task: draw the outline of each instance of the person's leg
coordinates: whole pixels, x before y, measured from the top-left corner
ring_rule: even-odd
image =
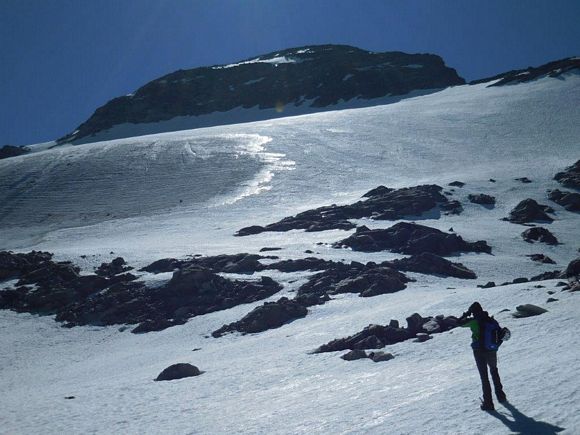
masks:
[[[488,365],[489,365],[492,379],[496,396],[499,402],[502,402],[506,401],[506,396],[503,390],[499,373],[497,366],[497,352],[489,352],[487,357]]]
[[[484,404],[492,404],[491,386],[490,383],[487,370],[487,359],[485,355],[482,351],[475,349],[474,352],[474,356],[479,373],[482,385],[483,394],[483,398]]]

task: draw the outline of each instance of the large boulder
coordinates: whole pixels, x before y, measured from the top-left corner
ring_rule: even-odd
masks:
[[[545,264],[556,264],[556,262],[549,257],[543,254],[531,254],[529,255],[525,255],[528,257],[533,261]]]
[[[541,227],[533,227],[528,229],[521,233],[522,238],[528,243],[532,243],[536,241],[541,242],[552,245],[556,245],[559,243],[557,239],[548,229]]]
[[[540,315],[547,312],[548,310],[538,306],[531,304],[523,304],[525,305],[520,305],[516,307],[516,312],[511,315],[517,318],[521,318]]]
[[[529,198],[518,203],[510,213],[509,217],[503,219],[514,223],[523,224],[533,222],[551,222],[554,220],[546,213],[552,213],[555,211],[550,207],[539,204],[534,200]]]
[[[354,349],[356,350],[352,350],[345,354],[341,356],[341,360],[342,359],[346,361],[352,361],[361,359],[365,359],[369,357],[365,351],[364,350]]]
[[[180,379],[188,377],[193,377],[198,376],[203,373],[195,366],[187,363],[178,363],[170,366],[163,370],[157,377],[154,381],[163,381]]]
[[[486,194],[480,193],[482,194],[469,194],[468,197],[469,201],[473,203],[484,205],[493,205],[497,202],[496,201],[495,197]]]

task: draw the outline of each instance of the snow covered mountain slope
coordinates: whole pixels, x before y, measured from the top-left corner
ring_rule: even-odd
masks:
[[[75,261],[86,271],[120,254],[137,268],[162,257],[245,252],[257,253],[261,247],[280,247],[280,258],[301,258],[308,249],[321,258],[337,260],[384,261],[401,255],[335,249],[328,245],[352,233],[343,231],[268,233],[245,237],[232,236],[242,226],[267,224],[304,210],[334,203],[350,203],[375,186],[401,187],[433,182],[447,188],[466,210],[460,215],[425,215],[419,222],[443,230],[452,227],[467,240],[485,240],[493,247],[493,255],[468,253],[455,258],[478,274],[477,282],[409,273],[416,281],[400,292],[367,298],[342,294],[323,305],[310,307],[308,316],[267,332],[211,338],[210,333],[224,324],[237,321],[262,301],[196,317],[182,325],[138,336],[118,327],[62,327],[51,318],[0,310],[0,382],[2,431],[9,433],[325,433],[488,433],[576,433],[580,430],[579,381],[575,369],[580,358],[577,329],[580,294],[562,291],[555,280],[480,289],[475,284],[508,281],[563,267],[578,254],[579,215],[547,200],[546,190],[561,187],[552,176],[580,158],[580,75],[569,74],[510,87],[461,86],[383,106],[334,112],[50,149],[0,161],[0,248],[22,251],[37,249],[53,251],[58,259]],[[490,414],[479,411],[480,388],[466,330],[454,329],[424,343],[405,342],[384,348],[396,356],[389,362],[342,361],[337,353],[312,354],[308,353],[330,340],[354,334],[369,324],[385,324],[391,319],[403,320],[412,313],[458,315],[476,299],[514,333],[512,340],[501,346],[499,366],[510,405]],[[548,226],[562,245],[526,244],[519,235],[526,227],[499,220],[526,197],[555,208],[555,221]],[[205,372],[199,377],[169,382],[152,382],[162,369],[176,362],[191,362]],[[292,294],[311,272],[286,273],[260,272],[284,284],[284,289],[269,300]],[[515,320],[507,311],[527,302],[550,310],[540,316]],[[488,193],[498,199],[494,208],[468,202],[471,193]],[[542,252],[556,261],[557,266],[534,263],[524,255]],[[363,219],[356,222],[375,229],[391,226],[392,222]],[[146,275],[142,279],[167,281],[172,274]],[[446,186],[455,179],[467,183],[460,189]],[[548,290],[557,301],[547,304]],[[527,176],[532,183],[516,181]]]

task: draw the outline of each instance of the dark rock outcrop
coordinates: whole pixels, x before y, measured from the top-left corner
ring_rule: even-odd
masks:
[[[354,99],[370,100],[388,95],[401,96],[415,90],[444,88],[465,83],[454,70],[446,66],[440,57],[428,54],[408,54],[400,52],[376,53],[345,45],[321,45],[287,49],[255,57],[235,64],[179,70],[149,82],[129,95],[115,98],[96,110],[94,114],[72,132],[58,141],[67,142],[85,138],[123,123],[138,124],[154,123],[178,117],[207,115],[216,112],[225,112],[236,108],[283,109],[284,105],[304,108],[306,112],[315,112],[323,108]],[[274,110],[270,110],[267,118],[282,116]]]
[[[469,201],[473,203],[484,205],[493,205],[497,202],[496,201],[495,197],[485,194],[469,194],[468,197]]]
[[[532,183],[532,179],[531,181],[528,177],[522,177],[518,178],[515,178],[516,181],[520,181],[522,183],[527,184]]]
[[[254,226],[243,228],[236,233],[237,237],[255,234],[266,231],[286,231],[298,229],[303,229],[309,232],[335,229],[350,230],[356,226],[348,220],[351,219],[370,218],[376,220],[395,220],[410,216],[418,216],[439,206],[443,208],[449,201],[441,192],[442,188],[435,185],[424,185],[407,188],[393,189],[380,186],[368,192],[363,196],[366,200],[359,201],[353,204],[340,206],[334,205],[322,207],[300,213],[295,216],[287,217],[278,222],[264,226]]]
[[[242,253],[238,254],[224,254],[215,256],[199,257],[183,260],[178,260],[171,258],[158,260],[140,270],[144,271],[157,273],[173,271],[173,270],[190,266],[197,266],[209,269],[215,272],[247,274],[251,274],[255,272],[264,270],[265,266],[258,260],[277,257],[267,257],[254,254]]]
[[[9,251],[0,251],[0,281],[13,278],[17,278],[34,270],[40,268],[44,264],[50,261],[53,255],[51,253],[38,251],[32,251],[28,253],[16,253]]]
[[[572,57],[547,63],[538,67],[529,67],[526,69],[514,70],[491,77],[470,82],[470,84],[477,84],[495,81],[487,87],[493,87],[523,83],[535,80],[544,77],[557,77],[580,68],[580,59]]]
[[[235,281],[227,279],[204,267],[189,264],[175,271],[171,280],[165,286],[148,288],[131,273],[122,273],[110,276],[80,275],[78,267],[66,262],[52,262],[48,253],[33,253],[26,254],[0,253],[0,261],[6,268],[8,275],[20,277],[17,288],[0,292],[0,308],[40,314],[56,314],[56,320],[68,326],[87,325],[140,324],[132,331],[136,333],[161,330],[171,326],[184,323],[191,317],[229,308],[240,304],[254,302],[267,298],[280,290],[281,286],[270,278],[264,277],[257,281]],[[31,260],[38,262],[31,267]],[[111,271],[107,265],[103,270]],[[14,265],[19,268],[15,272]]]
[[[406,288],[406,283],[410,281],[405,275],[387,266],[372,263],[365,264],[353,262],[350,264],[336,263],[326,270],[313,276],[297,290],[298,298],[308,298],[313,300],[333,294],[346,293],[356,293],[363,297],[367,297],[399,291]]]
[[[133,269],[133,268],[127,265],[125,261],[122,257],[118,257],[114,259],[109,263],[105,262],[101,264],[95,272],[98,276],[110,277],[126,272]]]
[[[531,243],[535,242],[535,241],[553,245],[557,245],[559,243],[557,239],[548,229],[541,227],[533,227],[526,230],[521,234],[523,238],[526,242]]]
[[[314,257],[307,257],[301,259],[291,260],[293,259],[279,261],[265,266],[266,269],[277,270],[282,272],[311,271],[323,270],[337,263],[334,262]]]
[[[282,298],[275,302],[267,302],[263,305],[256,308],[246,315],[239,321],[223,326],[211,334],[215,338],[220,337],[229,332],[237,331],[243,333],[256,333],[279,327],[289,322],[306,316],[307,312],[307,308],[295,300],[290,300],[286,298]]]
[[[407,327],[403,328],[397,327],[390,324],[385,326],[373,324],[368,326],[361,331],[349,337],[332,340],[332,341],[319,347],[313,353],[336,352],[334,351],[353,350],[376,349],[411,339],[417,338],[419,334],[433,334],[447,331],[458,326],[458,319],[452,316],[446,317],[441,315],[434,317],[430,317],[424,318],[417,313],[407,317]]]
[[[533,261],[545,264],[556,264],[556,262],[549,257],[543,254],[532,254],[530,255],[525,255],[528,257]]]
[[[573,212],[580,212],[580,193],[564,191],[565,192],[556,189],[549,192],[548,197],[549,199],[562,206],[567,210]]]
[[[580,278],[580,258],[571,261],[568,265],[564,273],[567,278],[578,279]]]
[[[459,201],[455,200],[451,200],[446,203],[444,203],[440,204],[440,208],[444,213],[446,215],[458,215],[462,213],[464,209],[462,205]]]
[[[366,227],[359,227],[355,234],[334,244],[333,247],[349,247],[356,251],[373,252],[386,250],[411,255],[427,252],[443,256],[459,252],[480,252],[491,253],[491,248],[485,241],[467,242],[458,235],[446,233],[436,229],[414,223],[400,222],[387,229],[370,230]]]
[[[572,166],[568,167],[563,171],[556,174],[553,179],[557,180],[561,184],[566,187],[572,188],[580,190],[580,160],[578,160]]]
[[[4,145],[4,146],[0,148],[0,159],[4,159],[17,156],[26,154],[30,152],[30,148],[26,147],[21,147],[9,145]]]
[[[187,363],[178,363],[170,366],[163,370],[154,381],[163,381],[179,379],[190,377],[198,376],[202,373],[197,367]]]
[[[183,262],[179,260],[172,258],[167,258],[165,259],[161,259],[154,262],[140,269],[140,271],[144,271],[157,274],[158,273],[172,272],[181,266]]]
[[[448,184],[449,186],[458,187],[462,188],[465,184],[466,183],[458,181],[454,181]]]
[[[522,201],[510,212],[510,216],[503,219],[514,223],[523,224],[533,222],[551,222],[554,220],[545,213],[554,213],[553,209],[547,206],[538,204],[535,200],[529,198]]]
[[[460,263],[454,263],[439,256],[428,252],[423,253],[402,259],[395,260],[390,262],[394,268],[398,270],[453,277],[465,279],[473,279],[477,278],[475,273]]]

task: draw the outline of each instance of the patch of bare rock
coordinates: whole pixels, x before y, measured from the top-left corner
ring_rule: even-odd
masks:
[[[441,194],[442,188],[436,185],[422,185],[413,187],[394,189],[383,186],[379,186],[363,195],[365,199],[349,205],[333,205],[305,211],[294,216],[287,217],[278,222],[264,226],[254,225],[240,229],[235,235],[240,236],[246,236],[269,231],[283,232],[291,230],[302,229],[309,232],[335,229],[348,230],[356,227],[349,219],[371,218],[377,220],[395,220],[411,216],[418,216],[439,206],[444,206],[450,202],[445,196]],[[452,210],[458,209],[458,204],[453,204]]]
[[[445,233],[437,229],[414,223],[400,222],[387,229],[380,229],[370,230],[366,226],[358,227],[355,233],[349,237],[335,243],[333,247],[347,247],[356,251],[373,252],[386,250],[411,255],[427,252],[443,256],[459,252],[476,252],[491,253],[491,248],[485,241],[467,242],[460,236],[456,234]]]

